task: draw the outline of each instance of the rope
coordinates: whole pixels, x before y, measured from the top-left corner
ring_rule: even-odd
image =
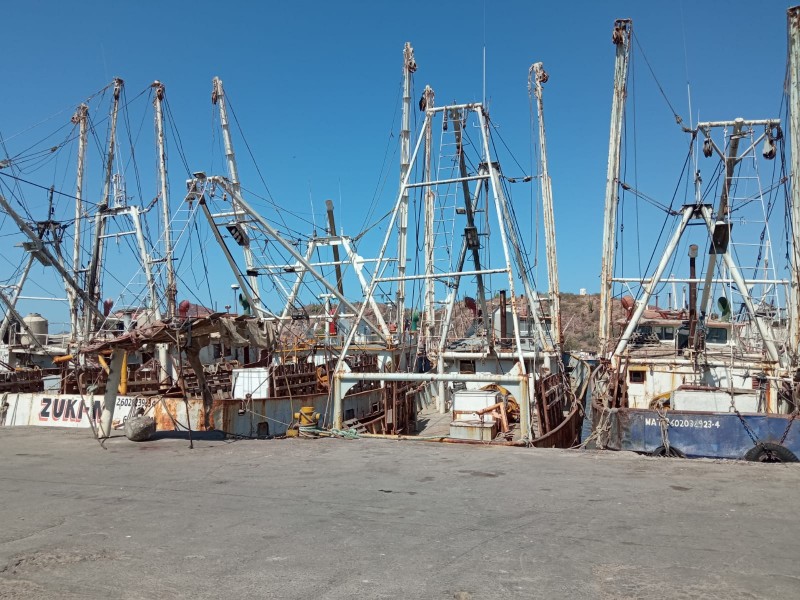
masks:
[[[666,416],[668,410],[664,409],[655,409],[659,417],[659,424],[661,437],[666,456],[670,456],[670,445],[668,431],[669,433],[669,421]]]

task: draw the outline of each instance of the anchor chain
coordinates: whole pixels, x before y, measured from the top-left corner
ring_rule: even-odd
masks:
[[[786,428],[780,440],[779,445],[783,445],[788,435],[794,421],[800,413],[799,409],[795,409],[790,418]]]

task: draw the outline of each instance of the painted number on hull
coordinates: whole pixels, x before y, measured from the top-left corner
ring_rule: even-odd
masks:
[[[720,426],[719,420],[704,419],[671,418],[667,420],[670,427],[683,428],[697,428],[702,429],[719,428]],[[660,426],[660,419],[654,418],[645,418],[645,426]]]

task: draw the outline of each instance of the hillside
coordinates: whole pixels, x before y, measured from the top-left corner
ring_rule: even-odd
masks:
[[[564,350],[571,351],[581,350],[594,352],[598,351],[599,305],[599,294],[592,294],[582,295],[567,293],[563,293],[559,296],[561,300],[562,326],[564,338]]]
[[[582,351],[596,352],[598,348],[599,304],[599,294],[581,295],[569,293],[561,293],[562,326],[564,335],[564,350],[571,351]],[[282,332],[284,341],[305,339],[312,324],[307,321],[288,322]],[[472,320],[472,312],[464,306],[463,302],[459,302],[455,308],[453,318],[456,335],[463,335]],[[320,304],[313,304],[305,307],[305,312],[310,316],[318,315],[324,312],[324,307]],[[489,309],[493,310],[499,306],[499,301],[496,297],[488,301]],[[370,308],[366,313],[367,318],[374,318],[373,312]]]

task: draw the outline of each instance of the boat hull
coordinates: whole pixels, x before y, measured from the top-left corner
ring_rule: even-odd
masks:
[[[308,394],[291,397],[256,398],[246,402],[230,399],[214,400],[211,411],[211,421],[215,429],[234,436],[253,437],[285,434],[293,420],[293,415],[302,406],[312,406],[321,416],[321,425],[325,426],[332,422],[333,403],[327,394]],[[9,393],[4,400],[8,405],[0,415],[0,426],[30,426],[88,428],[98,423],[102,412],[102,397],[47,393]],[[186,403],[181,398],[146,396],[116,396],[112,426],[119,430],[128,417],[139,409],[155,419],[157,431],[194,430],[202,430],[203,414],[203,399],[191,396]],[[383,406],[381,387],[350,394],[343,399],[343,410],[357,418],[372,415],[377,407]]]
[[[625,450],[643,453],[654,453],[668,441],[670,447],[679,451],[687,457],[699,457],[729,459],[743,459],[756,445],[748,433],[748,427],[757,442],[782,445],[796,456],[800,456],[800,419],[792,419],[791,415],[777,414],[741,414],[741,418],[734,413],[668,410],[665,414],[654,410],[625,408],[615,409],[600,409],[595,405],[593,409],[593,427],[598,436],[598,445],[613,450]]]

